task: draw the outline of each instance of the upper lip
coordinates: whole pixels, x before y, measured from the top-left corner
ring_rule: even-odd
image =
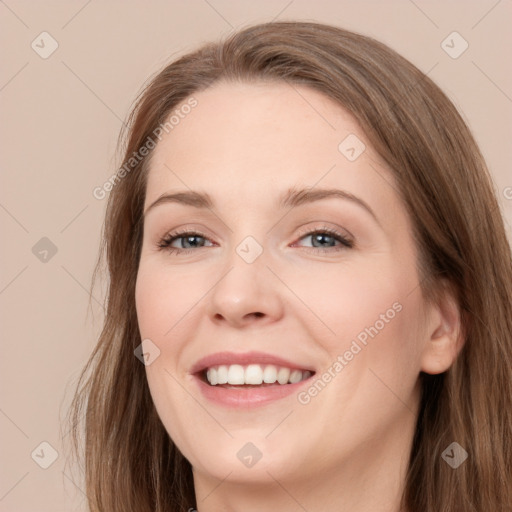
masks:
[[[307,370],[313,373],[315,372],[314,368],[310,365],[291,361],[282,357],[272,354],[255,351],[241,353],[225,352],[219,352],[211,354],[202,358],[195,363],[190,370],[191,374],[199,373],[210,367],[222,365],[230,365],[237,364],[241,365],[256,364],[270,364],[278,366],[285,367],[292,369]]]

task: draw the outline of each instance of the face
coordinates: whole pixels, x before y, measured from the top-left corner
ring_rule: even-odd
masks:
[[[410,449],[403,442],[414,427],[419,392],[418,381],[425,330],[415,248],[410,222],[391,175],[353,118],[335,102],[305,87],[282,84],[221,84],[194,95],[197,105],[161,140],[154,151],[148,176],[142,250],[136,288],[136,305],[141,336],[153,358],[145,368],[152,398],[166,430],[199,476],[242,481],[269,481],[269,472],[282,482],[303,480],[305,485],[313,485],[310,479],[370,467],[387,449],[401,457]],[[212,383],[229,379],[228,384],[210,384],[204,375],[207,370]]]

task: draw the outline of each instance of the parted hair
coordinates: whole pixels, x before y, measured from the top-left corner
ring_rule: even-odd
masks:
[[[511,512],[512,504],[512,258],[493,182],[472,134],[451,101],[429,77],[389,47],[369,37],[326,24],[288,21],[258,24],[241,29],[215,43],[208,43],[172,62],[148,81],[135,101],[118,144],[124,165],[148,141],[157,127],[165,123],[172,111],[194,94],[221,81],[258,82],[280,82],[312,88],[338,103],[356,119],[373,147],[392,170],[400,196],[411,219],[419,257],[418,266],[424,299],[435,302],[441,281],[450,285],[458,302],[464,333],[464,346],[450,369],[438,375],[420,374],[422,395],[401,505],[407,512]],[[68,419],[72,429],[73,453],[81,460],[89,509],[93,512],[185,512],[196,506],[191,465],[171,439],[157,414],[149,390],[144,367],[133,353],[141,342],[135,305],[135,285],[141,251],[146,183],[151,151],[114,185],[109,195],[98,259],[92,282],[104,271],[108,280],[103,327],[95,348],[79,377]],[[454,470],[440,456],[454,440],[468,452],[468,459]]]

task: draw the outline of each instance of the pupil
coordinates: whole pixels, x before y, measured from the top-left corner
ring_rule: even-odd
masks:
[[[332,237],[330,235],[318,234],[313,237],[313,244],[315,247],[315,241],[321,242],[323,241],[324,243],[326,239],[332,239]]]
[[[200,237],[194,236],[190,236],[183,239],[185,240],[185,244],[190,244],[195,247],[196,246],[199,244],[193,242],[193,240],[198,238]]]
[[[329,235],[323,234],[317,234],[313,236],[313,245],[316,246],[315,243],[317,242],[321,244],[329,241],[329,240],[333,241],[333,237]],[[200,237],[194,236],[190,236],[183,239],[185,240],[184,245],[189,244],[194,247],[198,247],[197,238],[201,238]],[[196,240],[196,243],[194,243],[194,240]]]

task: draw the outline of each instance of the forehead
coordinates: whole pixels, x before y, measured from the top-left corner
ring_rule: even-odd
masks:
[[[393,177],[369,143],[364,133],[350,114],[334,101],[320,93],[304,86],[282,83],[221,83],[193,95],[198,105],[181,115],[179,123],[175,124],[157,145],[152,156],[147,186],[146,205],[163,193],[186,189],[201,190],[233,207],[257,207],[270,206],[288,187],[338,187],[357,195],[370,198],[377,208],[398,200],[394,187],[390,185]]]

